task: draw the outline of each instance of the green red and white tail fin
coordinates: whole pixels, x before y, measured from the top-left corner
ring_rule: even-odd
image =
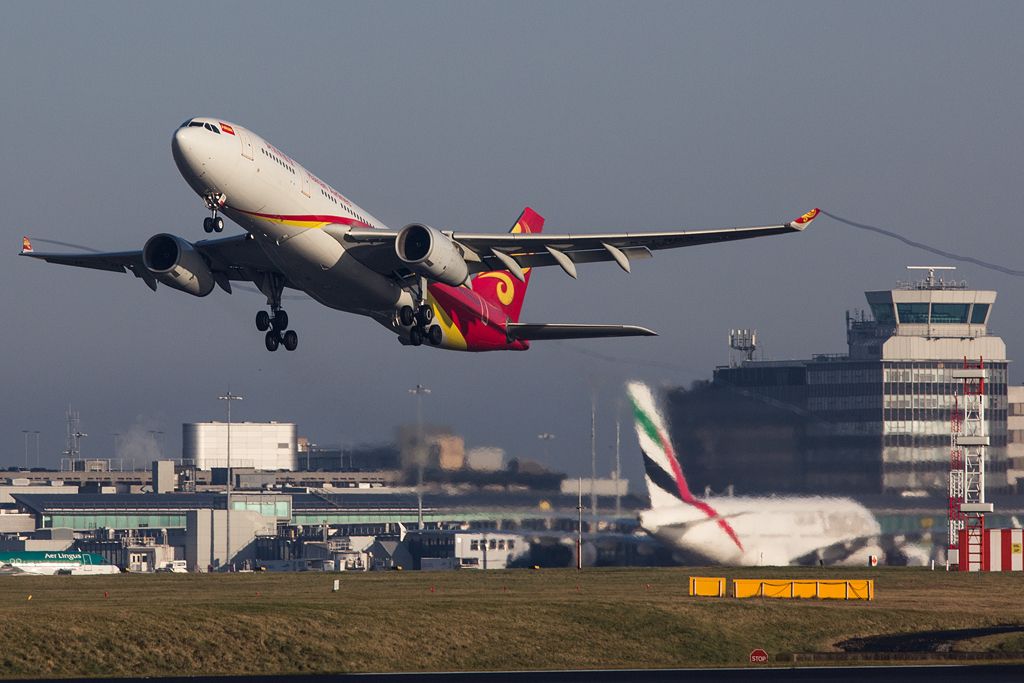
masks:
[[[639,382],[629,382],[626,387],[632,407],[637,435],[643,457],[646,483],[652,508],[669,507],[692,502],[694,498],[688,486],[672,447],[668,432],[649,387]]]
[[[531,274],[532,268],[522,268],[524,280],[520,281],[508,270],[489,271],[478,274],[472,281],[472,288],[474,292],[503,311],[508,321],[518,322]],[[527,206],[523,211],[510,231],[512,233],[542,233],[544,218]]]
[[[696,498],[690,490],[672,446],[669,434],[650,389],[641,382],[629,382],[626,388],[633,408],[636,430],[644,461],[645,480],[653,509],[689,505],[702,513],[709,520],[715,521],[724,533],[742,552],[743,545],[728,520],[722,517],[707,503]]]

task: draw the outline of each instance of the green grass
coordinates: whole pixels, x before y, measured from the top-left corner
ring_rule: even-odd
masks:
[[[666,667],[744,665],[752,648],[763,647],[775,663],[789,653],[836,652],[839,640],[872,635],[1024,623],[1024,574],[965,575],[918,569],[671,569],[612,569],[422,573],[408,572],[345,574],[126,575],[94,577],[0,577],[0,677],[120,676],[324,672]],[[686,593],[690,574],[734,578],[876,578],[875,602],[692,598]],[[1007,635],[970,639],[955,649],[989,653],[995,661],[1024,662],[1024,636]],[[339,593],[330,591],[335,577],[342,581]]]

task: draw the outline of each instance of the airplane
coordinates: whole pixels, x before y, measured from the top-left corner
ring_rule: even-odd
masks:
[[[867,566],[870,556],[923,565],[925,560],[914,556],[911,547],[894,548],[883,538],[878,521],[868,509],[852,499],[814,496],[736,497],[697,498],[690,490],[651,390],[640,382],[629,382],[626,389],[632,406],[636,431],[643,458],[650,508],[639,513],[639,523],[647,533],[689,558],[702,562],[734,566],[813,565],[819,564]]]
[[[40,253],[26,236],[20,254],[52,263],[133,274],[155,291],[159,283],[200,298],[218,287],[230,294],[232,281],[251,282],[266,296],[269,310],[260,310],[255,321],[269,351],[297,348],[298,338],[281,303],[284,288],[297,289],[328,308],[370,317],[397,335],[401,344],[467,351],[526,350],[533,340],[656,335],[654,331],[636,325],[542,324],[520,322],[519,317],[533,268],[555,265],[576,279],[576,264],[614,260],[628,274],[633,260],[651,257],[653,250],[706,244],[802,231],[819,215],[817,208],[790,222],[770,226],[690,231],[542,235],[544,217],[526,207],[507,234],[442,230],[416,222],[394,231],[266,140],[240,125],[209,117],[187,119],[172,135],[172,154],[178,170],[211,214],[202,222],[205,233],[222,233],[225,215],[244,229],[244,234],[195,242],[165,232],[151,237],[140,250],[103,253]]]

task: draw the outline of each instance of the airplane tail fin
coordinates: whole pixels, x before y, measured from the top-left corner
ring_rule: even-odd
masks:
[[[643,456],[646,484],[652,508],[675,506],[685,503],[693,505],[696,501],[688,486],[674,451],[668,432],[651,391],[646,385],[638,382],[629,382],[626,387],[632,405],[637,435]]]
[[[642,383],[631,382],[626,386],[633,408],[637,434],[645,465],[645,480],[653,509],[687,504],[703,513],[709,520],[714,521],[740,551],[744,551],[743,545],[731,523],[706,502],[695,498],[689,488],[673,448],[669,435],[650,389]]]
[[[510,322],[518,322],[531,274],[532,268],[522,268],[523,279],[522,283],[508,270],[491,271],[478,274],[472,281],[473,291],[502,310]],[[510,231],[512,233],[541,233],[543,228],[544,218],[527,206],[523,211]]]

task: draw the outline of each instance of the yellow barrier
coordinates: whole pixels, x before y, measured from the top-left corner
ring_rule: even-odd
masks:
[[[762,597],[769,598],[802,598],[860,600],[874,600],[874,580],[783,580],[733,579],[733,595],[737,598]]]
[[[714,597],[724,597],[726,590],[726,579],[718,577],[690,577],[689,582],[689,593],[691,596]]]

